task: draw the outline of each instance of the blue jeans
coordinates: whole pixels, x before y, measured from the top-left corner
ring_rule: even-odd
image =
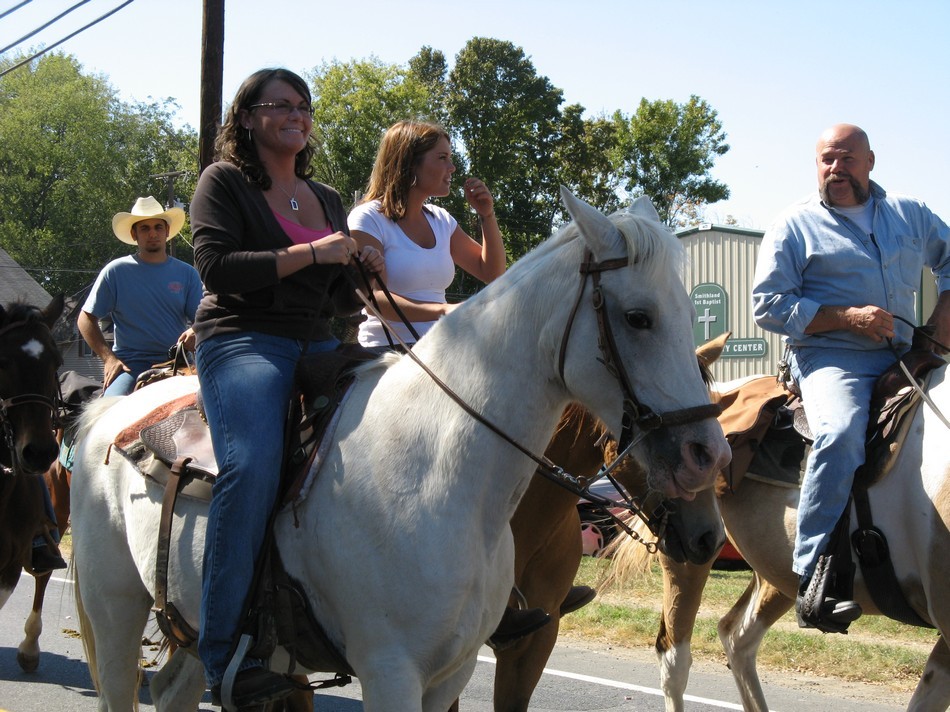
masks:
[[[833,530],[847,504],[856,469],[864,463],[866,434],[872,391],[877,378],[897,360],[896,355],[888,349],[867,351],[835,348],[798,347],[791,350],[790,364],[792,374],[800,388],[814,442],[807,464],[801,488],[793,563],[793,570],[801,576],[812,576],[821,554],[825,553]]]
[[[205,542],[200,629],[198,649],[210,687],[221,681],[232,654],[232,645],[239,633],[245,601],[252,582],[255,563],[261,550],[267,522],[275,503],[280,477],[285,424],[296,364],[304,354],[333,350],[339,343],[335,340],[305,343],[292,339],[257,333],[218,334],[198,345],[196,357],[200,384],[219,472],[213,490]],[[244,661],[243,668],[259,665],[260,661]]]
[[[160,356],[158,358],[150,359],[122,359],[122,361],[130,370],[130,372],[123,371],[116,378],[105,390],[102,394],[104,396],[122,396],[130,394],[134,388],[136,380],[141,373],[151,368],[153,364],[168,360]]]
[[[43,499],[44,511],[47,517],[56,525],[58,525],[50,493],[44,479],[38,477],[40,494]],[[46,546],[46,540],[42,535],[38,535],[33,539],[32,548],[37,548]],[[60,537],[58,528],[54,528],[49,531],[54,542],[59,543]]]

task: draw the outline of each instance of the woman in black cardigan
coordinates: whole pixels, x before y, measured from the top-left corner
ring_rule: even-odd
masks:
[[[233,660],[238,674],[222,693],[222,680],[232,659],[233,645],[279,484],[285,418],[297,363],[305,354],[334,349],[339,344],[330,332],[329,317],[358,312],[359,303],[344,273],[355,256],[374,272],[383,266],[379,251],[359,246],[348,234],[345,209],[336,190],[310,180],[312,114],[310,90],[301,77],[284,69],[264,69],[250,76],[239,88],[215,143],[218,161],[202,172],[191,206],[196,265],[206,289],[195,320],[199,379],[219,470],[210,507],[205,546],[199,651],[215,703],[242,708],[282,697],[295,689],[288,677],[263,669],[260,659]]]

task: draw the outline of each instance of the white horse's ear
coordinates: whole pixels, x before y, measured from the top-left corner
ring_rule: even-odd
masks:
[[[560,189],[562,201],[597,260],[603,260],[611,251],[615,252],[625,245],[623,237],[617,227],[604,215],[599,211],[573,195],[569,189],[562,185]]]
[[[652,202],[648,197],[644,195],[635,199],[628,208],[628,212],[654,221],[660,223],[660,218]]]

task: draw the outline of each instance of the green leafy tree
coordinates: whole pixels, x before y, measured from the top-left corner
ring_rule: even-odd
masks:
[[[557,196],[557,169],[554,154],[557,144],[562,92],[554,87],[546,77],[538,75],[531,61],[520,48],[507,41],[477,37],[470,40],[459,53],[448,80],[447,106],[451,123],[467,156],[470,173],[484,180],[495,196],[496,212],[511,259],[517,259],[550,233],[552,196]],[[478,234],[476,226],[466,225],[471,234]]]
[[[0,77],[0,245],[50,292],[73,294],[89,283],[108,260],[130,251],[111,233],[111,219],[115,212],[129,209],[137,196],[152,193],[163,196],[162,187],[148,175],[197,166],[180,144],[189,140],[187,128],[172,141],[167,134],[171,114],[160,105],[131,107],[119,101],[113,88],[103,78],[84,74],[75,58],[54,52]],[[21,59],[15,57],[0,63],[0,67],[8,67]]]
[[[603,212],[613,212],[621,206],[618,193],[619,181],[611,156],[617,151],[618,132],[614,122],[604,117],[584,119],[584,106],[572,104],[562,110],[558,128],[559,134],[554,155],[557,172],[558,182],[566,186],[576,195]],[[560,203],[559,197],[557,193],[553,196],[552,217],[559,216],[561,220],[566,220],[567,216]]]
[[[325,63],[307,74],[312,86],[315,112],[314,133],[318,149],[314,158],[315,178],[339,190],[345,205],[352,205],[355,197],[365,190],[383,131],[400,119],[431,118],[432,105],[426,83],[396,65],[386,64],[375,58],[369,60]]]
[[[618,132],[617,164],[621,173],[622,187],[633,196],[646,195],[652,200],[661,218],[671,227],[680,227],[686,214],[708,204],[727,199],[730,195],[728,187],[709,175],[716,158],[729,150],[725,133],[716,111],[705,101],[694,95],[684,105],[668,100],[649,101],[642,99],[636,113],[630,118],[618,111],[612,116]]]
[[[446,58],[443,53],[428,46],[423,46],[419,52],[408,61],[408,76],[422,85],[427,92],[428,104],[426,116],[442,125],[451,132],[453,127],[447,110],[447,82],[448,70]]]

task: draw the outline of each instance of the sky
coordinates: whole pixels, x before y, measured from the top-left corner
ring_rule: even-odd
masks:
[[[731,198],[707,207],[706,220],[721,224],[732,216],[740,226],[764,230],[783,209],[816,189],[814,148],[824,128],[839,122],[856,123],[867,131],[877,158],[872,178],[891,192],[917,196],[950,223],[950,139],[950,53],[947,49],[950,3],[945,0],[818,0],[652,0],[482,0],[473,3],[376,0],[331,3],[324,0],[225,0],[224,103],[228,103],[244,77],[264,66],[283,66],[302,73],[328,62],[371,58],[402,66],[425,45],[443,51],[451,68],[457,54],[471,37],[493,37],[521,47],[539,73],[563,92],[565,104],[581,103],[590,117],[619,111],[633,115],[641,99],[685,101],[697,94],[718,112],[731,150],[718,159],[710,175],[729,186]],[[138,0],[55,48],[76,57],[85,72],[103,75],[126,101],[175,98],[180,123],[198,127],[202,5],[199,0]],[[80,8],[3,54],[28,53],[45,48],[122,4],[123,0],[88,0]],[[0,47],[6,47],[78,2],[74,0],[36,0],[0,18]],[[24,1],[0,0],[0,15]]]

